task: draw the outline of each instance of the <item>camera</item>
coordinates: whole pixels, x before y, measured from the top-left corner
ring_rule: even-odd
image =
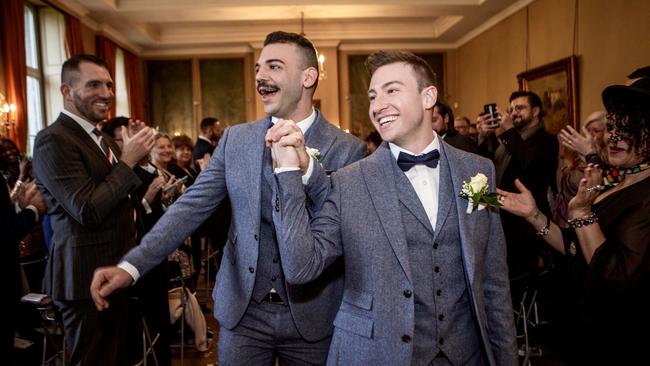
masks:
[[[488,126],[497,126],[498,122],[499,116],[496,111],[496,103],[490,103],[484,105],[484,115],[488,115],[491,120],[490,122],[489,120]]]

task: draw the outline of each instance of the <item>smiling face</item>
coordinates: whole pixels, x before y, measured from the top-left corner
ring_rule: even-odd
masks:
[[[432,109],[437,97],[437,91],[435,87],[431,86],[426,87],[419,91],[415,73],[410,65],[403,62],[397,62],[379,67],[372,75],[369,88],[369,116],[374,126],[384,140],[395,144],[414,153],[419,153],[432,141],[433,135],[431,124]]]
[[[180,166],[187,166],[191,163],[192,157],[192,148],[191,150],[188,146],[183,145],[179,146],[175,149],[175,157]]]
[[[287,43],[273,43],[264,47],[256,64],[256,80],[257,90],[261,97],[266,114],[284,119],[299,121],[307,117],[311,112],[311,97],[313,93],[313,86],[318,76],[318,72],[312,67],[307,67],[295,44]]]
[[[514,99],[510,103],[510,114],[513,123],[516,128],[520,130],[524,130],[528,126],[530,125],[536,115],[537,110],[532,108],[527,97],[519,97]]]
[[[114,97],[113,90],[113,82],[107,69],[103,67],[90,62],[80,62],[78,71],[74,71],[72,76],[69,81],[62,84],[61,89],[64,99],[64,103],[65,109],[87,120],[92,123],[97,123],[107,118]]]
[[[609,164],[616,167],[625,168],[631,167],[644,161],[644,156],[637,151],[636,151],[633,140],[613,127],[609,127],[605,135],[607,142],[607,151]]]
[[[174,150],[172,146],[171,140],[166,136],[162,136],[156,139],[155,144],[151,152],[152,161],[155,165],[165,167],[172,159],[174,155]]]

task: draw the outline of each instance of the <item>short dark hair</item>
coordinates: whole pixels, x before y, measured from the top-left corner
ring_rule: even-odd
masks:
[[[101,131],[112,137],[115,137],[115,130],[122,126],[128,127],[128,125],[130,118],[123,116],[119,116],[112,118],[101,125]]]
[[[545,114],[543,109],[542,102],[541,98],[535,93],[531,91],[515,91],[510,95],[509,102],[511,102],[515,99],[525,97],[528,99],[528,102],[531,106],[531,108],[538,107],[539,111],[538,117],[540,121]]]
[[[79,67],[82,62],[86,62],[94,64],[102,67],[110,71],[109,66],[106,60],[96,56],[87,54],[78,54],[71,57],[63,63],[62,67],[61,76],[61,83],[71,83],[73,79],[72,78],[72,74],[79,71]]]
[[[312,42],[302,35],[295,33],[280,31],[275,31],[267,35],[263,46],[280,43],[287,44],[294,44],[298,49],[303,59],[303,67],[313,67],[318,71],[318,62],[316,49]]]
[[[320,72],[319,67],[316,48],[311,41],[301,34],[281,31],[275,31],[267,35],[263,45],[266,46],[272,44],[294,44],[302,58],[303,63],[301,66],[305,68],[314,67],[318,74]],[[317,77],[312,87],[315,90],[318,84],[318,77]]]
[[[194,149],[194,145],[190,137],[184,134],[178,136],[174,136],[171,141],[174,148],[175,149],[177,149],[184,146],[192,150]]]
[[[391,64],[400,62],[405,63],[411,66],[415,73],[419,91],[420,91],[429,86],[436,86],[436,76],[429,64],[423,59],[410,52],[395,50],[383,50],[372,53],[365,61],[365,65],[371,77],[376,71],[380,67]]]
[[[212,128],[215,122],[218,122],[218,119],[215,117],[206,117],[202,119],[200,123],[200,129],[202,133],[205,133],[206,132],[208,128]]]

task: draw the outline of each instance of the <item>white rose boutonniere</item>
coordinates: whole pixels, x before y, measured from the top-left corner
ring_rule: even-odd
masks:
[[[502,205],[497,200],[497,194],[493,192],[491,193],[488,192],[488,177],[481,173],[479,173],[470,178],[470,182],[464,182],[459,196],[468,199],[468,206],[466,212],[469,214],[478,208],[480,210],[488,206],[498,207]]]
[[[320,161],[321,157],[320,152],[318,149],[312,148],[305,146],[306,151],[308,155],[309,155],[313,158],[318,161]]]

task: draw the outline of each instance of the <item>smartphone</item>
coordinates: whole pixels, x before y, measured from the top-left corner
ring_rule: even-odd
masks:
[[[175,189],[182,184],[183,184],[187,181],[189,177],[187,175],[177,180],[169,186],[165,188],[164,189],[163,191],[165,194],[174,189]]]
[[[490,103],[484,105],[484,114],[489,115],[491,120],[488,124],[488,126],[497,126],[498,124],[498,119],[499,117],[496,111],[496,103]]]

